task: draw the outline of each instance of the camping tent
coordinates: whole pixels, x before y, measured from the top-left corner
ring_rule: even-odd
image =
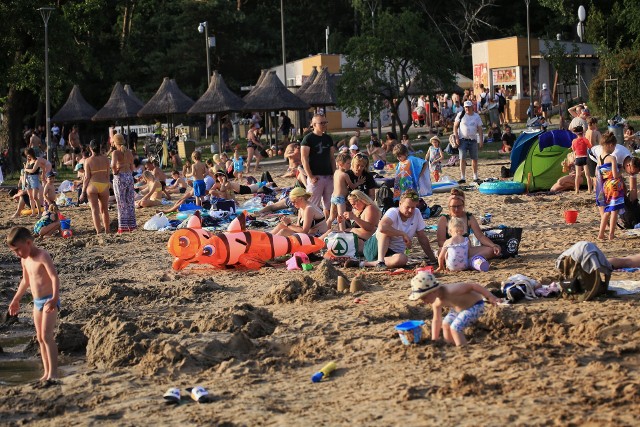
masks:
[[[529,191],[544,190],[549,190],[554,183],[563,175],[561,163],[571,149],[571,142],[576,136],[567,130],[555,130],[547,132],[523,132],[515,142],[511,155],[511,169],[514,181],[526,184]]]

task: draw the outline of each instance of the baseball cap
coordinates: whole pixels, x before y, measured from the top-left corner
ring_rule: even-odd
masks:
[[[349,147],[348,147],[345,145],[341,147],[339,151],[342,152],[347,152],[349,151]]]
[[[79,163],[75,165],[74,171],[78,172],[76,171],[79,171],[80,169],[84,169],[83,163]]]
[[[542,89],[547,89],[547,84],[545,83],[542,84]]]
[[[440,287],[440,283],[436,280],[434,275],[427,271],[420,271],[412,278],[411,283],[412,292],[409,296],[409,300],[415,301],[419,299],[423,296],[435,290]]]
[[[473,102],[468,100],[469,101],[465,101],[464,103],[464,107],[473,107]]]
[[[57,174],[53,171],[50,171],[50,172],[46,174],[46,178],[53,177],[57,176],[55,175]]]
[[[349,148],[349,150],[359,150],[359,147],[358,146],[354,144],[355,145],[351,145]]]

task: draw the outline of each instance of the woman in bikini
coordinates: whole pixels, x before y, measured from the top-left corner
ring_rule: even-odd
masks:
[[[135,213],[135,197],[133,173],[134,167],[134,158],[133,154],[126,146],[124,138],[121,134],[117,134],[112,137],[112,142],[115,146],[115,151],[112,153],[111,166],[114,176],[113,181],[115,198],[116,198],[118,210],[118,233],[134,231],[137,227]]]
[[[27,161],[24,166],[24,170],[27,193],[29,197],[31,209],[31,217],[38,217],[40,214],[40,206],[43,200],[43,190],[41,180],[41,176],[46,168],[46,163],[44,159],[37,157],[34,148],[27,148],[25,151]]]
[[[280,222],[270,233],[283,236],[289,236],[298,233],[303,233],[315,236],[319,236],[325,233],[328,228],[323,211],[316,206],[309,203],[310,194],[301,188],[297,187],[290,192],[289,197],[293,205],[298,211],[298,219],[294,225],[290,217],[286,217],[281,218]]]
[[[85,172],[81,197],[81,200],[86,196],[90,205],[91,209],[93,223],[98,236],[104,227],[105,234],[109,234],[109,229],[110,221],[108,208],[109,192],[110,185],[109,176],[109,169],[110,163],[109,158],[102,153],[100,145],[96,140],[92,140],[89,144],[92,156],[85,161],[84,168]]]
[[[477,255],[483,256],[486,259],[490,259],[500,255],[501,249],[500,245],[493,243],[482,231],[476,218],[472,213],[465,211],[465,195],[460,189],[452,189],[448,204],[449,210],[449,214],[443,214],[440,218],[437,225],[437,240],[439,248],[443,248],[446,240],[452,238],[448,231],[448,222],[451,217],[457,217],[461,219],[464,225],[464,230],[463,237],[469,237],[471,230],[482,246],[470,246],[468,254],[470,259]]]
[[[160,181],[155,178],[154,174],[150,171],[144,171],[142,177],[146,184],[145,194],[142,198],[136,202],[136,207],[139,208],[157,206],[161,204],[163,193],[162,187]]]

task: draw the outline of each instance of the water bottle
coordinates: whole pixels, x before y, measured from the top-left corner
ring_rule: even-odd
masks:
[[[327,363],[319,372],[315,373],[312,377],[312,382],[316,383],[321,381],[324,378],[329,376],[331,372],[333,372],[336,368],[337,367],[336,363],[332,361],[332,362]]]

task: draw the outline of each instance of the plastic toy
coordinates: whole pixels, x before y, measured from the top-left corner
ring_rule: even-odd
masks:
[[[324,248],[324,242],[315,237],[300,233],[287,237],[274,235],[267,232],[246,230],[246,210],[229,224],[227,232],[213,234],[202,228],[200,213],[196,212],[188,221],[188,227],[176,230],[169,239],[167,246],[169,253],[175,257],[172,266],[174,270],[181,270],[190,264],[209,264],[222,269],[227,266],[240,265],[250,269],[258,269],[263,266],[265,262],[273,258],[298,251],[307,254],[312,253]]]
[[[337,367],[336,363],[334,362],[329,362],[318,372],[313,375],[312,378],[312,382],[316,383],[321,381],[324,377],[328,377]]]

